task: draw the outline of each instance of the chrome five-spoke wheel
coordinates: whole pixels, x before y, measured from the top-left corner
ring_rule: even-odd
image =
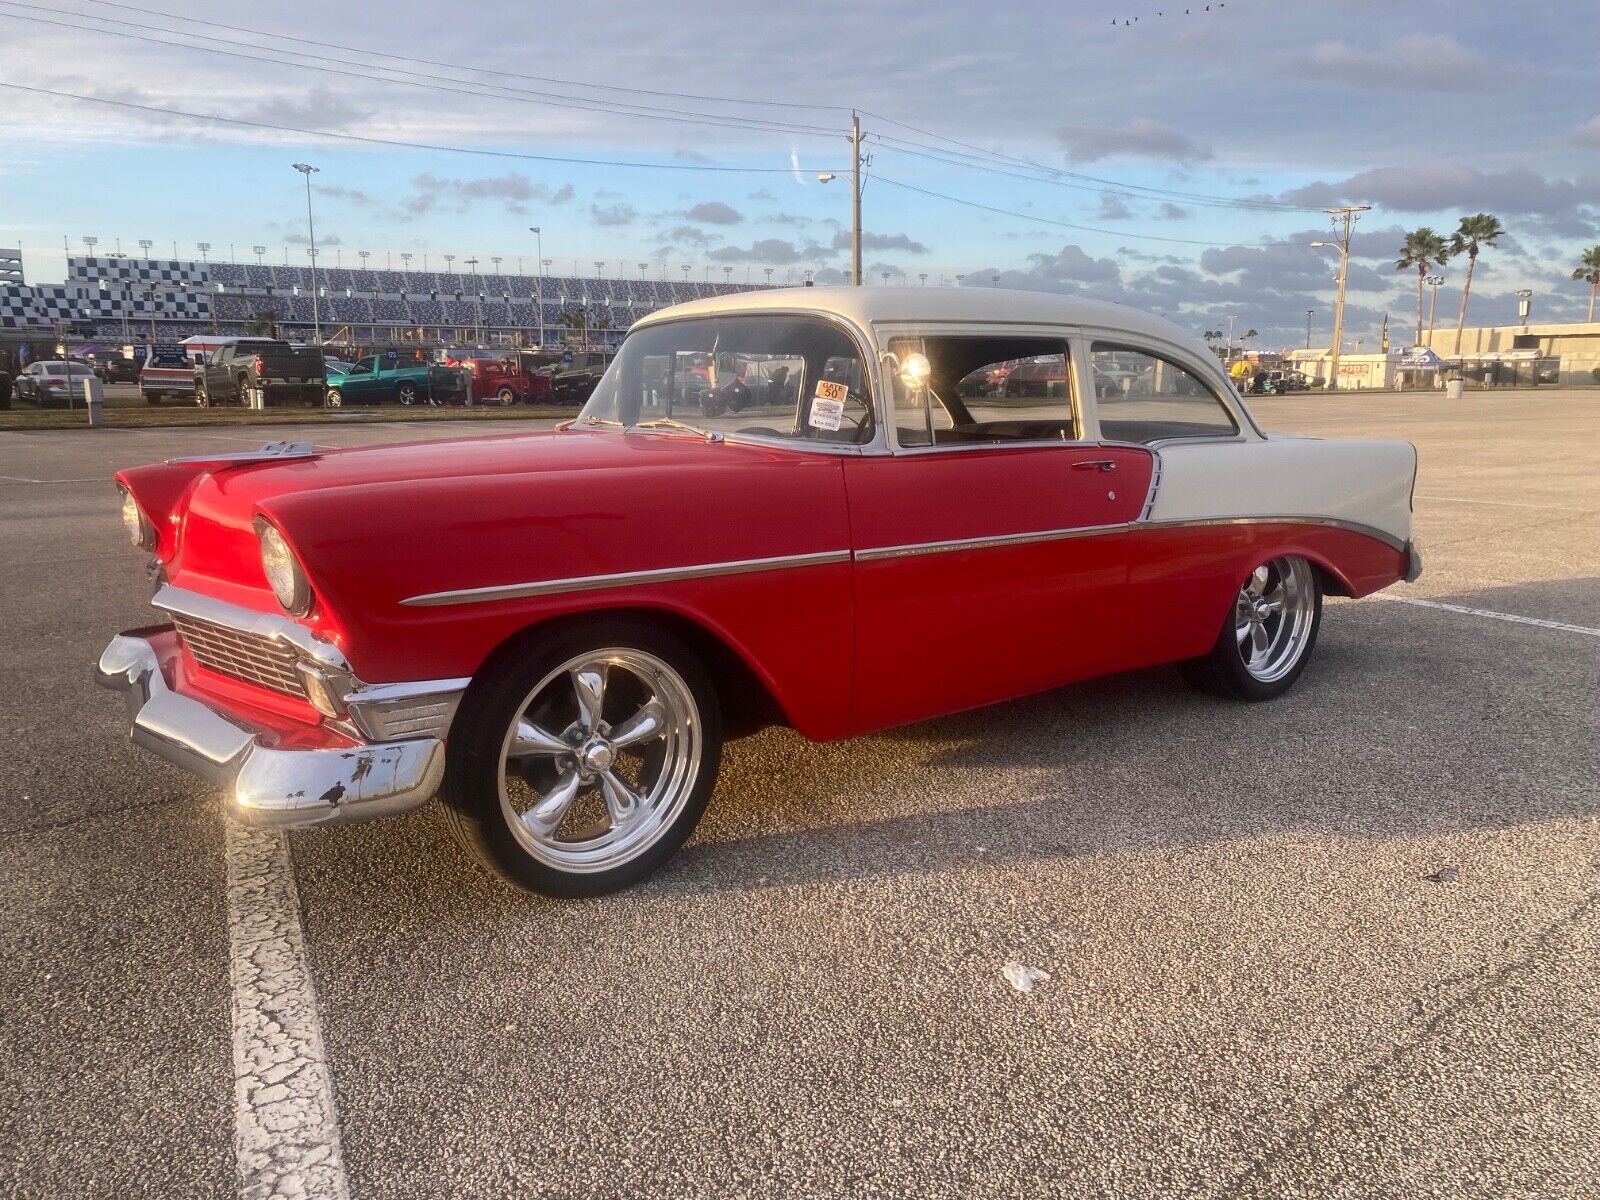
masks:
[[[1282,557],[1255,568],[1235,598],[1234,631],[1241,662],[1252,677],[1264,683],[1275,683],[1297,665],[1312,627],[1315,605],[1315,584],[1310,566],[1302,557]]]
[[[690,836],[709,798],[721,758],[721,718],[716,689],[692,649],[673,633],[636,618],[597,618],[541,631],[506,653],[465,696],[449,735],[443,798],[450,827],[487,865],[509,880],[558,896],[594,895],[625,887],[651,873]]]
[[[613,647],[578,655],[548,674],[529,693],[519,715],[505,735],[499,771],[501,801],[507,821],[528,853],[558,869],[581,872],[601,871],[629,862],[667,828],[690,796],[700,765],[700,736],[692,693],[677,671],[657,657],[635,648]]]
[[[1188,679],[1201,689],[1239,700],[1269,700],[1289,689],[1305,666],[1315,644],[1321,616],[1321,588],[1317,572],[1304,557],[1290,555],[1272,558],[1253,568],[1238,587],[1211,652],[1178,665]]]

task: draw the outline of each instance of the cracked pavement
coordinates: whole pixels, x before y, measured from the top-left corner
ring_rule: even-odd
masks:
[[[1312,666],[1292,693],[1269,706],[1232,706],[1190,693],[1169,670],[1142,671],[828,747],[772,730],[728,747],[723,780],[694,842],[646,886],[601,901],[557,902],[518,893],[484,876],[453,844],[433,807],[391,821],[290,836],[291,878],[273,835],[225,833],[214,793],[126,743],[122,705],[89,683],[89,669],[111,632],[147,622],[148,581],[118,527],[110,470],[170,455],[258,445],[262,432],[222,430],[0,435],[0,475],[64,483],[0,483],[0,597],[10,618],[0,693],[0,1143],[0,1195],[130,1197],[328,1194],[340,1160],[351,1196],[923,1196],[1112,1194],[1205,1197],[1593,1196],[1600,1167],[1600,638],[1406,604],[1331,602]],[[1427,572],[1404,595],[1600,629],[1600,391],[1475,393],[1454,408],[1436,396],[1263,397],[1251,406],[1267,429],[1411,439],[1423,454],[1416,504]],[[451,427],[366,425],[314,432],[339,444],[449,435]],[[1001,973],[1013,961],[1050,975],[1025,995]],[[301,1060],[320,1032],[326,1076]]]

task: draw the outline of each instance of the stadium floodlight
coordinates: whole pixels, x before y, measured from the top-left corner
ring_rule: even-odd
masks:
[[[312,205],[311,175],[321,169],[306,163],[294,163],[293,168],[305,177],[308,223],[308,251],[310,260],[311,286],[314,330],[313,344],[321,344],[320,329],[319,291],[316,281],[316,254]]]

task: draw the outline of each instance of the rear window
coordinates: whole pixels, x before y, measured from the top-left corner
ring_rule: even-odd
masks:
[[[147,366],[158,367],[184,367],[189,365],[189,360],[185,352],[181,347],[171,346],[158,346],[151,349],[147,362]]]

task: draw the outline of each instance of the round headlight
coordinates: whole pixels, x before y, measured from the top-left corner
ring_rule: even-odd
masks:
[[[263,572],[276,597],[284,609],[296,616],[304,615],[310,608],[311,594],[309,584],[295,556],[281,533],[267,521],[258,521],[257,525]]]
[[[153,526],[143,513],[132,493],[127,488],[121,488],[121,518],[132,545],[144,549],[153,549],[155,542],[155,532]]]

